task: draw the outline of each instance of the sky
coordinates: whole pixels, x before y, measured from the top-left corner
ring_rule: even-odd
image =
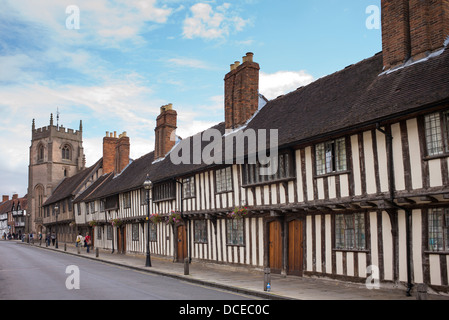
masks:
[[[136,159],[154,150],[154,129],[161,106],[171,103],[178,114],[177,136],[187,137],[224,121],[224,78],[234,61],[241,61],[247,52],[254,52],[254,61],[261,65],[259,92],[270,100],[374,55],[382,50],[381,29],[368,27],[367,22],[379,22],[371,7],[380,8],[380,0],[245,0],[211,1],[177,0],[0,0],[0,195],[27,194],[29,155],[32,119],[38,128],[49,126],[50,114],[59,114],[59,125],[77,130],[83,120],[83,145],[88,167],[102,157],[102,141],[106,131],[121,133],[126,131],[131,141],[130,158]]]

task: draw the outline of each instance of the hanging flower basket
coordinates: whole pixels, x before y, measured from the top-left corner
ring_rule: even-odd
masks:
[[[73,222],[70,222],[69,226],[72,227],[76,226],[76,222],[75,221],[71,221]]]
[[[162,222],[162,216],[156,213],[155,214],[151,214],[150,216],[150,220],[152,223],[157,224],[161,222]]]
[[[248,211],[247,207],[236,207],[233,211],[228,214],[228,217],[234,219],[243,219],[248,213]]]
[[[123,221],[119,219],[113,219],[112,222],[112,226],[120,227],[123,223]]]
[[[172,211],[167,218],[167,224],[175,224],[181,222],[182,220],[181,214],[178,212]]]
[[[89,222],[89,225],[92,227],[94,227],[98,225],[98,222],[94,220],[93,220]]]

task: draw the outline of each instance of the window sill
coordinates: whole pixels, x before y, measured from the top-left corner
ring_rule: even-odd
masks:
[[[338,251],[343,252],[347,252],[364,253],[369,253],[370,251],[371,250],[363,249],[341,249],[333,248],[332,250],[336,252]]]
[[[348,174],[352,173],[351,172],[350,170],[344,170],[346,171],[333,172],[320,175],[314,175],[314,179],[329,177],[334,176]]]
[[[449,251],[445,250],[447,251],[435,251],[425,250],[424,253],[427,254],[443,255],[449,255]]]
[[[215,192],[215,195],[219,195],[223,194],[232,193],[233,191],[234,190],[231,190],[227,191]]]
[[[152,199],[153,203],[157,203],[161,202],[168,201],[176,200],[176,197],[168,197],[170,198],[158,199],[159,200],[153,199],[153,201]],[[146,205],[146,200],[144,204],[143,202],[142,205]]]
[[[243,188],[248,188],[261,186],[265,186],[273,184],[286,182],[293,181],[297,178],[293,177],[290,177],[290,178],[279,179],[277,180],[267,181],[251,184],[242,185]]]
[[[426,156],[421,159],[424,161],[428,161],[432,160],[445,158],[449,157],[449,153],[444,153],[442,154],[434,155],[430,156]]]

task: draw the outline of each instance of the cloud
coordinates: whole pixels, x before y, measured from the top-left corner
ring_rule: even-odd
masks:
[[[13,21],[23,21],[31,26],[47,31],[52,34],[52,40],[61,41],[66,44],[79,45],[85,43],[101,46],[118,47],[118,43],[125,40],[142,41],[141,33],[152,30],[147,23],[165,24],[174,10],[164,5],[160,5],[158,0],[116,0],[112,1],[102,0],[91,1],[85,0],[80,0],[76,2],[79,12],[80,30],[70,30],[66,28],[66,19],[73,19],[72,14],[66,13],[66,7],[73,5],[73,1],[65,0],[60,1],[48,0],[33,1],[15,0],[5,0],[5,4],[9,10],[2,15],[8,17]]]
[[[209,70],[212,68],[205,62],[200,60],[187,58],[172,58],[167,60],[169,63],[174,65],[178,67],[186,67],[196,69],[202,69]]]
[[[214,9],[209,3],[197,3],[190,8],[192,15],[185,19],[183,29],[183,36],[188,39],[201,38],[209,40],[214,39],[225,38],[233,31],[242,31],[244,27],[248,24],[248,21],[238,16],[234,13],[229,11],[231,5],[228,3],[218,6]]]
[[[260,72],[260,93],[270,100],[293,91],[297,89],[298,87],[305,86],[311,83],[315,80],[313,76],[302,70],[303,71],[281,71],[271,74]]]
[[[25,54],[21,53],[19,54],[4,56],[0,56],[0,82],[5,82],[16,81],[14,82],[22,81],[26,81],[30,80],[34,78],[32,74],[28,70],[36,66],[35,61]]]

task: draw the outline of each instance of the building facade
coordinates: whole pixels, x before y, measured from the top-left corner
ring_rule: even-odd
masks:
[[[225,78],[224,121],[212,128],[220,147],[210,148],[204,132],[178,142],[175,135],[177,113],[171,105],[163,106],[156,122],[155,150],[134,161],[122,163],[130,147],[129,139],[106,136],[103,140],[102,173],[72,199],[76,225],[93,232],[95,246],[121,253],[145,253],[149,234],[151,253],[180,262],[186,259],[260,269],[268,267],[274,272],[286,275],[324,277],[363,283],[376,269],[380,282],[403,286],[410,292],[415,284],[424,283],[439,291],[449,292],[449,56],[448,41],[449,1],[384,1],[382,5],[383,25],[383,52],[266,103],[258,94],[258,73],[260,68],[249,52],[240,63],[234,63]],[[260,173],[266,166],[262,161],[250,161],[251,134],[260,130],[277,131],[277,171],[269,175]],[[244,162],[235,157],[225,162],[223,146],[230,141],[232,147],[240,133],[248,139]],[[152,180],[152,188],[148,196],[142,185],[147,178]],[[197,160],[199,155],[206,154],[219,161]],[[146,217],[148,211],[153,215],[148,230]],[[186,160],[180,163],[173,161],[173,155]]]
[[[9,196],[3,194],[2,202],[0,205],[0,237],[5,238],[9,235],[13,235],[17,239],[21,239],[22,235],[26,234],[25,229],[28,217],[27,212],[27,196],[19,198],[18,194],[13,194],[12,199],[9,199]]]

